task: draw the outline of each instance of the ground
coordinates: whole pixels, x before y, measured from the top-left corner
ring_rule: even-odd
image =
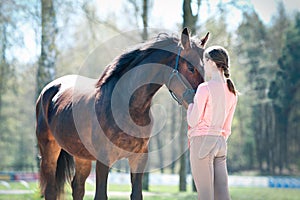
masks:
[[[230,192],[232,200],[298,200],[300,195],[300,189],[285,189],[267,188],[245,187],[230,187]],[[18,182],[9,182],[10,188],[0,183],[0,200],[36,200],[40,199],[38,190],[38,186],[37,182],[24,183]],[[150,186],[150,191],[145,191],[143,192],[145,200],[191,200],[196,199],[196,193],[191,191],[189,187],[187,192],[178,192],[178,186]],[[110,200],[128,200],[130,195],[130,185],[109,185],[109,190],[108,194]],[[84,200],[92,200],[93,198],[95,186],[90,184],[86,184],[86,194]],[[66,200],[71,200],[71,194],[68,186],[66,194]]]

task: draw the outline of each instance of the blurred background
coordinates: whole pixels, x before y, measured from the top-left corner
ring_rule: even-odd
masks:
[[[228,170],[230,175],[287,175],[292,176],[299,175],[300,169],[300,88],[300,1],[287,0],[267,1],[250,0],[132,0],[9,0],[0,2],[0,151],[0,172],[38,172],[38,155],[35,136],[35,99],[45,84],[61,75],[82,73],[83,66],[89,66],[85,59],[93,54],[97,62],[92,62],[99,73],[89,72],[92,78],[100,77],[100,73],[113,58],[130,46],[154,37],[160,32],[167,32],[171,34],[179,34],[183,27],[188,27],[194,37],[201,37],[208,31],[212,34],[207,45],[221,45],[229,50],[231,58],[231,76],[241,94],[233,123],[232,134],[228,141]],[[184,154],[166,167],[163,161],[170,157],[175,156],[181,143],[187,143],[184,138],[186,133],[181,124],[181,117],[178,113],[178,106],[165,89],[156,94],[155,103],[163,102],[167,120],[158,134],[162,136],[151,140],[150,149],[154,150],[165,146],[167,138],[171,139],[176,135],[184,135],[177,145],[173,145],[169,153],[157,155],[153,163],[160,173],[179,174],[183,177],[190,173],[188,155]],[[128,171],[127,165],[119,162],[118,170]],[[128,39],[128,43],[116,42],[120,35]]]

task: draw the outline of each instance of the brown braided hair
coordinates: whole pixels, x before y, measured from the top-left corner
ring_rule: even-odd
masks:
[[[230,78],[230,73],[229,66],[230,62],[229,55],[226,49],[220,46],[212,46],[205,50],[205,57],[215,62],[217,67],[222,70],[223,70],[224,75],[226,78],[226,80],[229,91],[236,95],[237,93],[233,82]]]

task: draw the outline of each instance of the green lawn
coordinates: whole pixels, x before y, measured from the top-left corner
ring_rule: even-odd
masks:
[[[261,188],[252,188],[234,187],[230,187],[230,193],[233,200],[299,200],[300,194],[300,189],[283,189]],[[193,193],[189,187],[187,192],[178,192],[178,186],[150,186],[150,192],[144,192],[144,200],[191,200],[196,199],[196,193]],[[0,191],[6,190],[5,191],[19,190],[32,191],[28,194],[0,194],[0,200],[40,200],[39,196],[38,187],[37,183],[29,183],[29,187],[28,187],[17,182],[10,182],[10,188],[4,187],[6,186],[0,184]],[[129,200],[130,187],[129,185],[109,185],[109,200]],[[87,200],[92,200],[95,188],[93,185],[87,184],[86,188],[87,194],[84,199]],[[66,200],[72,200],[69,187],[68,189],[67,187]]]

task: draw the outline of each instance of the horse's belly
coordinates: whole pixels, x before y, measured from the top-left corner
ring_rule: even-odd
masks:
[[[82,159],[92,160],[96,160],[94,156],[89,152],[81,142],[77,142],[79,143],[74,143],[74,146],[66,146],[62,145],[62,148],[72,155],[76,157],[78,157]]]
[[[54,135],[54,136],[59,145],[66,151],[72,155],[76,157],[82,158],[84,159],[95,160],[95,158],[90,152],[87,148],[88,143],[87,143],[83,137],[78,135],[77,131],[63,132],[65,131],[57,132],[55,130]]]
[[[69,153],[74,156],[79,157],[84,159],[95,160],[95,158],[89,150],[90,143],[92,139],[90,129],[91,131],[90,125],[90,121],[89,117],[84,117],[85,120],[81,120],[81,124],[75,122],[71,111],[64,111],[57,114],[58,115],[53,119],[52,124],[53,129],[52,131],[55,138],[59,145],[65,150]],[[82,113],[83,117],[86,114]]]

